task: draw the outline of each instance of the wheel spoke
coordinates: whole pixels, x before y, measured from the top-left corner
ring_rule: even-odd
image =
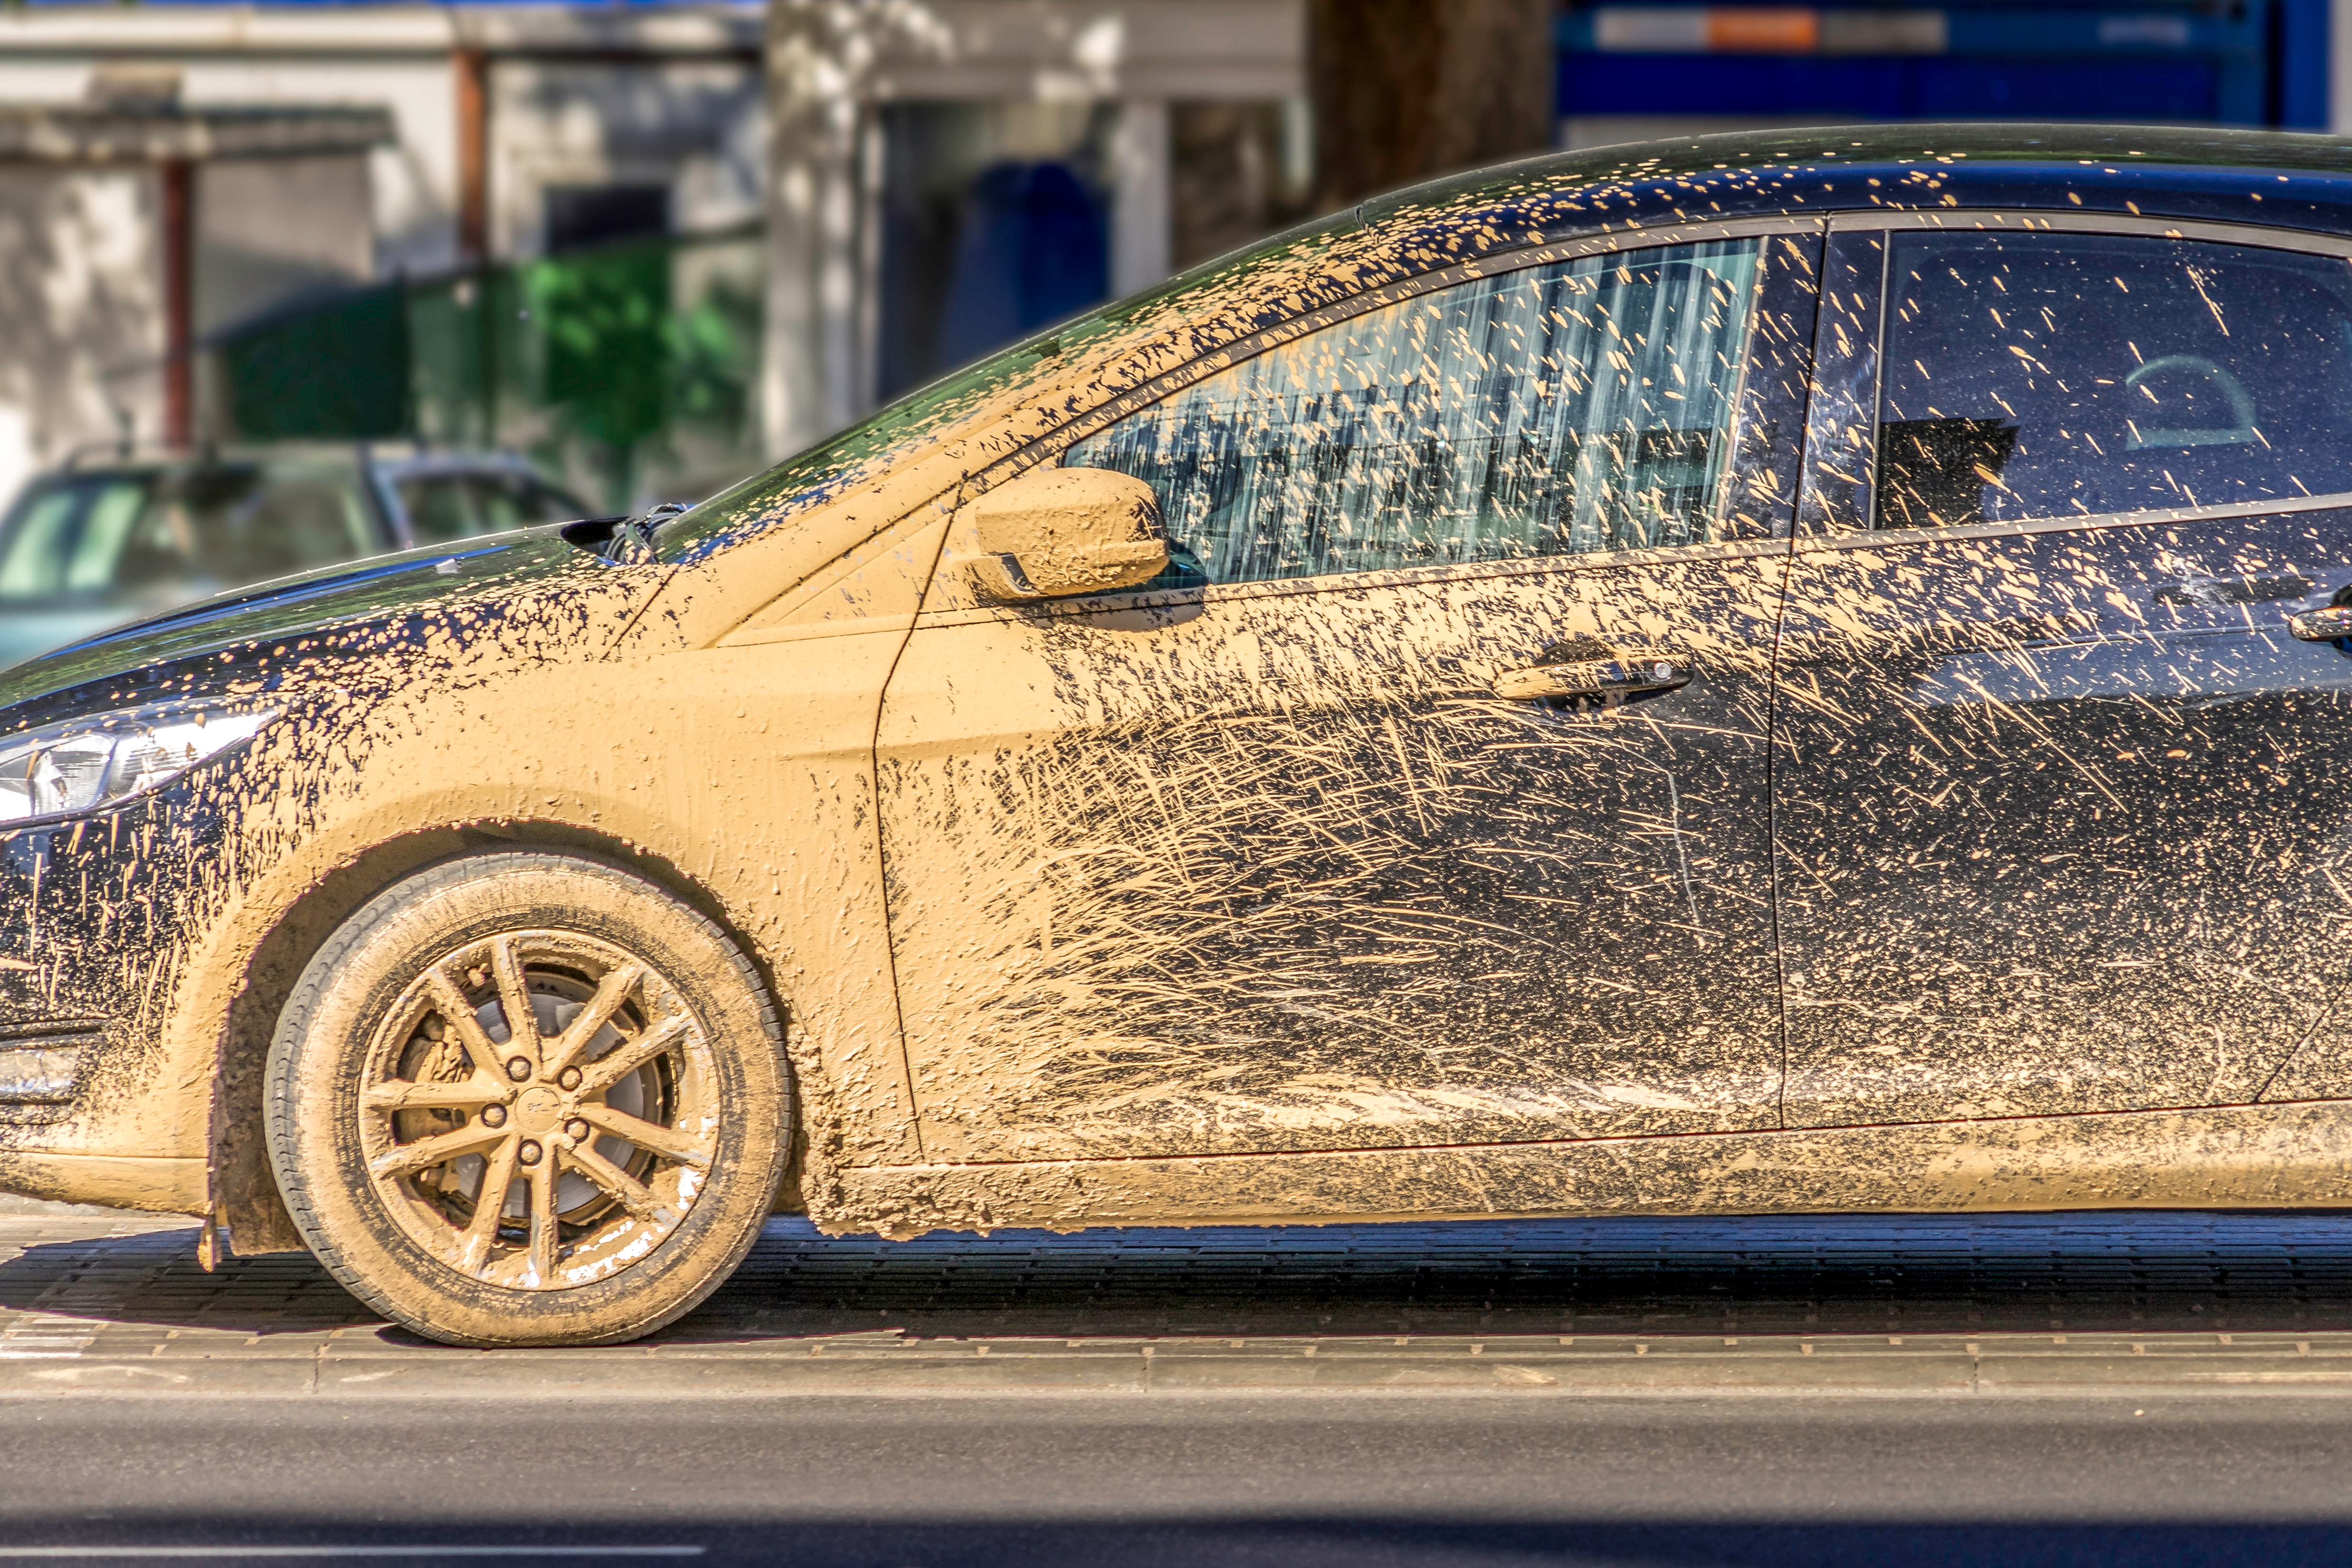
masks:
[[[457,982],[448,973],[445,965],[435,965],[424,976],[446,1026],[456,1033],[477,1073],[504,1083],[499,1048],[489,1038],[474,1008]]]
[[[541,1075],[552,1078],[570,1066],[594,1036],[611,1020],[620,1006],[632,996],[646,973],[642,965],[631,961],[604,976],[594,995],[569,1025],[561,1037],[547,1051]]]
[[[509,1138],[488,1158],[476,1198],[473,1216],[461,1235],[459,1267],[463,1271],[480,1278],[494,1244],[511,1183],[520,1139]]]
[[[607,1105],[582,1105],[577,1113],[598,1129],[622,1139],[639,1148],[698,1169],[708,1169],[711,1158],[710,1140],[636,1118]]]
[[[355,1096],[373,1191],[410,1237],[467,1278],[501,1289],[544,1292],[629,1269],[677,1227],[719,1160],[720,1100],[702,1023],[651,961],[590,932],[515,928],[452,940],[416,976],[375,1029]],[[566,1226],[562,1211],[569,1197],[583,1197],[578,1226]],[[533,1004],[554,1003],[565,1026],[557,1029]]]
[[[690,1027],[691,1019],[680,1013],[668,1017],[629,1038],[584,1069],[581,1093],[591,1096],[604,1093],[653,1057],[660,1053]]]
[[[507,1135],[503,1130],[488,1128],[478,1121],[453,1131],[395,1146],[370,1162],[370,1173],[378,1179],[388,1179],[438,1165],[465,1153],[472,1152]]]
[[[549,1145],[530,1174],[530,1281],[541,1289],[552,1287],[559,1242],[556,1198],[559,1183],[556,1151]]]
[[[565,1161],[621,1204],[633,1217],[651,1223],[668,1224],[677,1216],[651,1191],[584,1143],[565,1152]]]
[[[506,1050],[520,1055],[536,1067],[541,1059],[541,1048],[535,1010],[531,1007],[523,968],[511,935],[491,938],[492,967],[509,1037]]]
[[[509,1091],[503,1083],[492,1083],[478,1074],[469,1079],[453,1083],[394,1079],[373,1085],[362,1093],[362,1103],[366,1110],[383,1112],[447,1109],[469,1109],[505,1099]]]

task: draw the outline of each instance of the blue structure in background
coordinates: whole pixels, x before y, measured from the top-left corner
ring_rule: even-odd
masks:
[[[961,363],[1108,297],[1108,216],[1103,201],[1066,164],[1048,163],[1003,163],[984,171],[967,192],[937,353],[942,364]]]
[[[2328,0],[2224,0],[2221,5],[2158,3],[2103,8],[2036,6],[2001,0],[1949,0],[1937,7],[1583,5],[1565,12],[1559,24],[1559,104],[1561,116],[1976,120],[2173,121],[2317,130],[2328,125]]]

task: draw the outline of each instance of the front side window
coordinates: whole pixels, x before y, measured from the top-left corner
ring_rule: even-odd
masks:
[[[1478,279],[1374,310],[1277,347],[1183,389],[1070,447],[1065,465],[1113,468],[1150,481],[1160,500],[1175,565],[1154,587],[1230,583],[1688,544],[1718,537],[1727,508],[1733,420],[1758,280],[1759,242],[1738,239],[1592,257]]]
[[[2340,258],[2155,237],[1932,232],[1894,235],[1889,249],[1874,521],[1879,528],[1927,527],[2218,505],[2352,491],[2352,265]]]
[[[184,583],[245,584],[365,556],[377,548],[363,502],[347,474],[294,467],[225,467],[187,471],[159,484],[148,507],[112,538],[90,533],[75,569],[118,588],[133,589]]]
[[[588,514],[580,500],[534,479],[516,473],[486,473],[474,475],[470,481],[475,496],[476,508],[485,531],[500,531],[550,522],[572,521]]]
[[[585,510],[575,499],[524,475],[507,472],[428,474],[401,478],[394,485],[416,541],[425,544],[441,543],[552,521],[567,521],[585,515]]]

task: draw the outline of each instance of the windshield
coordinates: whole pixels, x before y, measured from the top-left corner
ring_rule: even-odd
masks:
[[[243,464],[184,470],[120,471],[66,476],[30,487],[0,526],[0,599],[54,598],[62,595],[137,595],[232,587],[370,554],[382,547],[351,476],[330,469]]]

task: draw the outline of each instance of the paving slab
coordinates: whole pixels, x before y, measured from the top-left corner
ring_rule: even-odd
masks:
[[[2134,1388],[2352,1388],[2352,1212],[1604,1220],[936,1236],[908,1243],[824,1237],[801,1220],[773,1220],[741,1272],[697,1312],[640,1344],[589,1350],[474,1352],[432,1344],[373,1317],[307,1256],[230,1259],[206,1273],[188,1221],[21,1205],[0,1212],[0,1397],[222,1394],[379,1398],[614,1394],[735,1396],[823,1392],[1509,1390],[1617,1393],[1714,1390],[1990,1393]]]

